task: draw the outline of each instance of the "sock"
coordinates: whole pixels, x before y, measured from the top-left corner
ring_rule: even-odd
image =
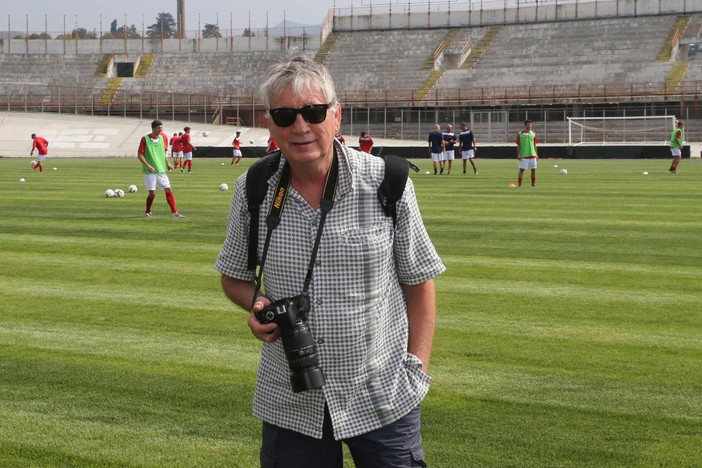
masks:
[[[177,210],[174,197],[172,193],[173,192],[167,192],[166,195],[166,199],[170,207],[172,212],[175,213]]]
[[[148,195],[146,201],[146,212],[151,212],[151,206],[154,200],[155,196]]]
[[[188,170],[191,171],[192,169],[192,162],[190,159],[188,162],[187,160],[188,166]]]
[[[38,166],[40,170],[40,173],[43,173],[43,166],[41,162],[40,163],[39,161]]]
[[[524,178],[520,177],[518,179],[518,185],[520,185],[521,187],[522,183],[523,179]]]
[[[671,165],[671,166],[670,170],[674,170],[672,171],[676,170],[676,167],[678,166],[674,165]]]
[[[535,185],[535,176],[533,176],[532,175],[531,180],[532,185]]]

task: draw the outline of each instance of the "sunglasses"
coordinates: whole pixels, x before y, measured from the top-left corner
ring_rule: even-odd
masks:
[[[301,114],[304,120],[310,124],[318,124],[326,121],[327,111],[332,105],[331,102],[327,104],[312,104],[297,109],[291,108],[277,108],[269,110],[269,114],[277,127],[288,127],[294,124],[298,114]]]

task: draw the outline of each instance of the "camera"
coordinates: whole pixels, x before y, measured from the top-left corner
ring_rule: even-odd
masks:
[[[290,380],[293,392],[298,393],[323,386],[325,382],[319,363],[316,346],[307,321],[307,315],[310,310],[309,298],[305,293],[294,297],[286,298],[274,302],[259,312],[255,313],[256,318],[262,324],[275,323],[280,327],[282,343],[291,373]]]

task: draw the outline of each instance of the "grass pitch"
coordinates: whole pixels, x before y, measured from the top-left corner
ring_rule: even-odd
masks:
[[[430,371],[435,381],[423,407],[423,434],[429,466],[701,466],[702,457],[702,163],[684,160],[677,176],[667,173],[668,161],[540,161],[536,189],[507,187],[516,181],[517,161],[478,160],[479,176],[411,174],[427,228],[448,270],[437,279],[438,323]],[[186,219],[172,219],[162,191],[154,202],[154,219],[143,219],[145,192],[136,159],[68,160],[48,158],[43,175],[32,173],[28,160],[0,160],[0,466],[257,466],[261,424],[250,413],[260,343],[249,334],[245,313],[231,305],[221,292],[214,262],[224,237],[230,192],[219,192],[219,183],[233,184],[251,161],[234,168],[220,160],[195,160],[193,174],[174,172],[170,176],[178,207]],[[104,199],[104,189],[126,188],[137,184],[139,192],[120,199]],[[423,170],[432,170],[427,160],[417,162]]]

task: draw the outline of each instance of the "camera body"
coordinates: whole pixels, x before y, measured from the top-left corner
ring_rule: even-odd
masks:
[[[275,323],[280,327],[282,343],[291,373],[290,379],[293,392],[298,393],[323,386],[325,382],[324,376],[319,365],[319,361],[315,342],[307,322],[307,315],[310,310],[309,297],[305,294],[292,297],[281,299],[272,303],[259,312],[255,313],[256,318],[262,324]]]

